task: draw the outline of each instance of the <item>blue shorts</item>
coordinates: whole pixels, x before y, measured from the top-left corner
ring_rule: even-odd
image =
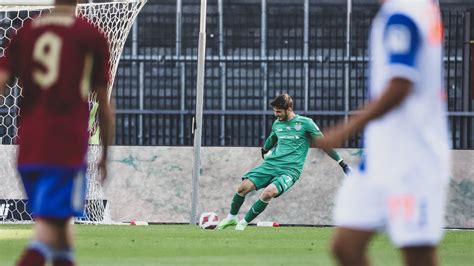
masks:
[[[83,216],[84,205],[85,201],[86,188],[85,167],[79,168],[75,168],[43,166],[20,166],[18,169],[21,176],[28,199],[29,210],[33,217],[60,219],[66,219],[75,216]]]

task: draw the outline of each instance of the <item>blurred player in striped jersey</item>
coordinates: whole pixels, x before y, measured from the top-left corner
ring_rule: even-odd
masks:
[[[443,31],[438,3],[432,0],[386,0],[374,20],[370,36],[371,63],[370,68],[370,103],[362,109],[361,113],[347,122],[326,132],[326,137],[318,141],[318,146],[327,149],[341,145],[348,135],[353,135],[365,127],[364,143],[366,155],[357,171],[344,181],[336,199],[335,216],[336,229],[332,250],[340,265],[368,265],[367,246],[373,235],[380,229],[385,230],[393,242],[402,252],[406,265],[437,265],[436,248],[443,235],[446,190],[449,178],[450,163],[446,107],[443,86]]]
[[[28,204],[35,220],[33,239],[18,262],[20,266],[36,266],[51,262],[53,266],[66,265],[74,265],[72,224],[69,222],[72,216],[81,216],[83,212],[86,187],[85,176],[88,141],[88,129],[89,111],[87,98],[91,90],[97,94],[103,151],[99,166],[102,179],[106,177],[107,146],[112,132],[113,120],[113,111],[109,105],[107,87],[110,79],[108,42],[102,32],[83,18],[75,18],[76,0],[56,0],[56,6],[51,13],[31,21],[26,22],[13,38],[0,61],[0,93],[4,93],[6,83],[13,77],[18,77],[23,88],[20,106],[21,114],[18,124],[18,169],[29,201]]]
[[[307,156],[308,150],[315,140],[324,136],[311,118],[306,117],[295,114],[293,110],[293,99],[287,94],[283,94],[276,97],[271,103],[274,114],[277,118],[273,124],[271,133],[264,143],[262,150],[263,163],[245,174],[242,178],[242,182],[233,197],[228,216],[218,224],[217,229],[224,229],[227,227],[235,225],[235,230],[242,230],[266,208],[272,198],[278,197],[290,189],[296,182],[301,174]],[[254,190],[258,190],[263,189],[259,199],[255,202],[242,220],[237,223],[237,214],[245,199],[245,195]],[[345,173],[349,172],[350,168],[343,160],[335,150],[329,149],[326,152],[331,158],[339,163]]]

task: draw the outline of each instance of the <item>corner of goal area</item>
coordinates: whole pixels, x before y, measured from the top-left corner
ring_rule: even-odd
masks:
[[[117,222],[112,220],[109,207],[108,200],[104,199],[94,199],[92,200],[86,200],[83,216],[72,219],[71,223],[77,224],[90,225],[128,225],[131,223],[125,222]]]

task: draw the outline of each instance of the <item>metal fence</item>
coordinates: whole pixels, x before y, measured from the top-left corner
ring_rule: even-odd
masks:
[[[269,132],[273,119],[269,102],[278,93],[287,92],[294,97],[296,112],[313,118],[322,129],[344,118],[366,101],[367,66],[368,62],[367,41],[370,24],[378,6],[355,3],[349,7],[343,4],[316,4],[308,0],[281,2],[283,1],[259,0],[247,2],[215,0],[208,1],[207,32],[207,52],[203,131],[203,146],[260,146]],[[199,1],[182,0],[165,2],[151,0],[141,13],[127,42],[118,71],[114,91],[117,108],[117,124],[116,145],[192,145],[192,121],[195,101],[197,48],[199,24]],[[453,147],[457,149],[474,149],[474,119],[470,75],[470,56],[469,42],[473,33],[472,10],[466,7],[442,7],[446,35],[445,56],[447,91]],[[360,137],[347,142],[347,147],[360,147]],[[353,11],[348,18],[347,10]]]
[[[378,7],[353,1],[351,6],[344,4],[322,4],[314,0],[281,1],[277,0],[208,0],[206,66],[203,132],[203,146],[260,146],[269,132],[273,118],[269,102],[278,93],[287,92],[294,97],[296,113],[311,117],[322,129],[345,118],[365,102],[366,98],[368,56],[367,45],[369,27]],[[117,111],[116,145],[192,145],[192,121],[195,105],[197,49],[199,26],[199,0],[149,0],[139,16],[128,39],[122,55],[113,90]],[[449,5],[442,7],[445,30],[445,74],[453,149],[474,149],[474,113],[473,107],[474,73],[470,75],[474,45],[469,43],[474,37],[473,7]],[[360,147],[360,136],[347,143],[346,147]],[[0,133],[10,128],[0,126]]]

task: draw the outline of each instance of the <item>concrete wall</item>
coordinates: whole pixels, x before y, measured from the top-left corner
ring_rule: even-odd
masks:
[[[154,222],[188,222],[191,208],[191,183],[192,147],[144,147],[116,146],[111,148],[110,161],[110,178],[105,185],[105,193],[110,203],[112,220],[117,221],[144,220]],[[336,163],[318,150],[311,149],[302,176],[293,188],[280,198],[273,200],[266,210],[256,220],[272,220],[287,224],[310,224],[325,225],[332,224],[331,217],[334,195],[343,177],[342,171]],[[202,151],[202,173],[199,190],[199,213],[206,211],[215,211],[222,217],[227,214],[232,196],[240,181],[241,176],[247,171],[261,162],[259,148],[219,147],[204,147]],[[452,151],[454,165],[453,176],[450,185],[447,218],[447,227],[474,227],[474,151]],[[0,146],[0,198],[22,198],[22,191],[12,167],[13,163],[14,146]],[[360,150],[340,150],[341,155],[352,165],[356,165]],[[243,214],[257,198],[258,192],[248,196],[241,210]]]

